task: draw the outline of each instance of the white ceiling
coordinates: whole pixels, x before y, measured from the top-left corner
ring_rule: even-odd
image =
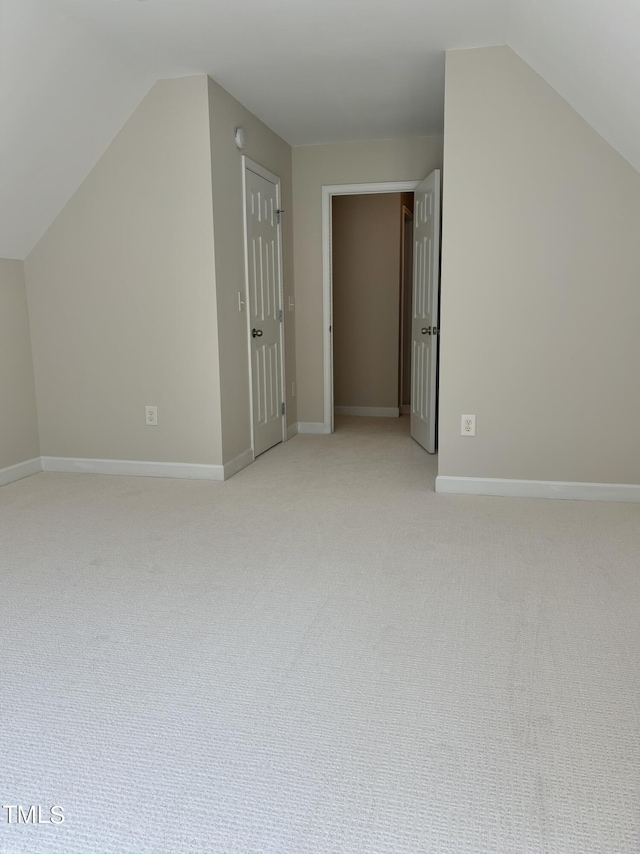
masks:
[[[640,4],[634,0],[459,0],[256,0],[0,0],[0,257],[25,257],[99,158],[156,79],[196,73],[208,73],[291,144],[301,144],[435,134],[443,132],[444,50],[509,43],[570,101],[636,168],[640,168],[640,79],[637,57]]]
[[[444,68],[444,48],[504,43],[507,36],[508,0],[269,0],[84,0],[59,0],[60,4],[112,36],[113,41],[140,58],[156,75],[164,77],[206,72],[293,145],[438,133],[442,131]]]
[[[126,60],[97,31],[61,14],[54,0],[0,0],[0,257],[24,258],[60,211],[154,82],[151,74]]]
[[[640,172],[640,0],[513,0],[509,45],[562,95],[636,170]]]

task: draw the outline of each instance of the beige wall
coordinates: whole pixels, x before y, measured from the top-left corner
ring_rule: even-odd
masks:
[[[216,252],[216,284],[219,338],[222,428],[224,462],[228,462],[251,447],[250,395],[248,362],[247,313],[238,309],[238,291],[246,295],[245,276],[242,171],[242,153],[281,178],[283,218],[283,257],[285,341],[285,359],[287,386],[287,423],[296,422],[296,401],[291,395],[291,385],[295,380],[295,337],[294,312],[288,310],[289,296],[293,296],[292,174],[291,147],[261,122],[214,81],[209,80],[209,92],[214,225]],[[246,149],[241,153],[235,145],[232,131],[240,125],[245,129],[247,137]]]
[[[375,407],[398,408],[399,361],[400,249],[401,227],[401,194],[337,196],[333,198],[333,331],[334,353],[334,402],[336,406]]]
[[[34,361],[43,455],[215,464],[222,462],[218,377],[218,360],[207,76],[158,81],[25,262],[33,341]],[[144,404],[158,405],[159,427],[145,427]]]
[[[5,468],[40,456],[29,321],[23,266],[22,261],[0,259],[0,470]]]
[[[447,55],[445,130],[441,342],[440,475],[640,484],[638,367],[640,363],[640,175],[570,108],[568,104],[507,47],[453,52]],[[477,437],[460,437],[460,414],[477,413]]]
[[[322,186],[336,184],[420,180],[442,164],[442,139],[438,137],[424,137],[381,141],[293,147],[293,176],[294,250],[296,309],[296,366],[298,389],[297,415],[300,422],[323,422],[323,283],[322,260]]]

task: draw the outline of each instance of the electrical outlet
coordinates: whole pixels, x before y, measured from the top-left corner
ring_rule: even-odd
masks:
[[[145,420],[146,426],[158,426],[157,406],[145,406]]]
[[[292,382],[291,385],[291,397],[294,398],[295,398],[296,394],[296,386],[295,382]]]
[[[289,311],[293,311],[294,307],[294,300],[292,296],[288,296],[288,309]]]
[[[461,416],[461,436],[476,436],[476,415],[471,415],[467,414]]]

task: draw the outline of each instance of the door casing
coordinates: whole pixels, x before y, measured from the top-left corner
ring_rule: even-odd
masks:
[[[323,356],[324,388],[324,416],[323,433],[334,433],[333,344],[333,286],[332,253],[332,196],[412,192],[420,185],[421,181],[398,181],[392,182],[328,185],[322,186],[322,243],[323,265]]]

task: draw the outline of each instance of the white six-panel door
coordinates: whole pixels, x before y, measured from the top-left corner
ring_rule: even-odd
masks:
[[[279,180],[258,167],[263,174],[257,174],[245,158],[245,191],[248,305],[251,370],[253,436],[254,455],[259,455],[283,440],[283,382],[281,268],[278,215],[279,199]]]
[[[436,453],[438,330],[439,316],[440,224],[441,174],[437,169],[416,188],[414,198],[414,257],[412,317],[411,404],[411,436],[430,453]]]

